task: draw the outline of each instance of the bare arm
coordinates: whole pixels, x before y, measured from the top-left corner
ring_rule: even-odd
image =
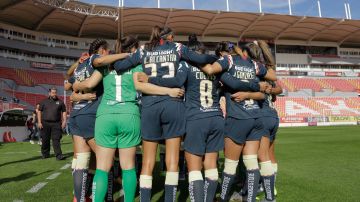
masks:
[[[271,94],[276,95],[282,94],[283,92],[283,90],[281,86],[276,83],[276,86],[271,89]]]
[[[95,100],[96,98],[96,94],[94,93],[84,93],[86,94],[77,93],[73,92],[70,97],[70,100],[73,102],[77,102],[83,100],[92,101],[90,100]]]
[[[208,64],[201,68],[199,69],[208,75],[214,75],[223,71],[222,67],[221,66],[218,62],[214,62],[213,64]]]
[[[278,80],[277,79],[275,70],[271,69],[273,68],[268,68],[267,71],[266,75],[263,77],[267,80],[274,81]]]
[[[265,99],[265,94],[260,92],[238,92],[236,93],[231,95],[232,99],[233,99],[237,102],[240,102],[244,100],[250,99],[257,100],[261,100]]]
[[[79,60],[77,61],[71,65],[69,69],[67,70],[66,75],[66,79],[68,79],[73,75],[74,71],[80,63],[79,64]]]
[[[62,112],[62,128],[63,130],[66,126],[67,114],[66,112]]]
[[[134,85],[136,90],[146,94],[153,95],[168,95],[172,97],[182,97],[184,94],[184,90],[179,88],[169,88],[157,86],[149,83],[147,83],[140,82],[136,79],[138,78],[138,74],[137,72],[133,74]]]
[[[73,88],[75,92],[82,91],[88,91],[92,89],[98,85],[102,80],[103,76],[102,75],[99,71],[94,71],[90,78],[84,81],[80,82],[75,82],[73,86]]]
[[[102,67],[115,62],[115,61],[120,60],[125,58],[130,54],[126,53],[122,53],[120,54],[116,54],[108,55],[96,58],[92,63],[92,64],[95,68],[98,67]]]

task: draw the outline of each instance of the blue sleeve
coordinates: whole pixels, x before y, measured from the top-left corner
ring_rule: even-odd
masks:
[[[232,76],[227,72],[225,72],[221,74],[220,80],[223,84],[232,89],[238,91],[249,91],[256,92],[260,91],[260,87],[258,82],[256,80],[252,80],[248,82],[243,81]]]
[[[231,67],[233,63],[232,61],[232,57],[229,55],[225,55],[227,56],[224,56],[217,60],[216,62],[219,63],[222,69],[222,71],[226,71]]]
[[[172,88],[178,88],[182,87],[187,79],[188,68],[189,68],[188,64],[185,62],[181,62],[179,65],[179,67],[175,77],[169,78],[151,77],[149,77],[149,83],[151,83],[160,86]]]
[[[68,79],[68,81],[70,84],[74,84],[76,79],[74,78],[76,77],[72,76]]]
[[[209,64],[215,62],[217,59],[218,58],[213,56],[215,55],[202,54],[199,54],[194,51],[189,50],[188,47],[185,46],[181,44],[177,44],[177,48],[181,57],[181,59],[186,60],[184,61],[200,64]]]
[[[267,73],[267,68],[262,64],[256,63],[255,61],[254,65],[255,63],[256,71],[256,75],[261,78],[265,77],[265,76]]]
[[[114,68],[118,74],[119,74],[130,69],[135,66],[136,66],[141,63],[142,56],[143,56],[142,52],[144,52],[140,49],[139,49],[133,54],[132,54],[128,57],[122,60],[116,61],[114,64]]]
[[[99,54],[94,54],[90,57],[90,61],[91,67],[93,67],[95,70],[95,67],[92,66],[94,65],[92,65],[95,59],[101,57]]]

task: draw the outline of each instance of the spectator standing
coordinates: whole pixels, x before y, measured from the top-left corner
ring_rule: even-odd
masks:
[[[39,109],[38,118],[38,126],[41,131],[42,145],[41,150],[42,154],[42,158],[50,158],[50,138],[52,139],[52,143],[55,155],[57,160],[63,160],[66,158],[62,154],[60,142],[62,135],[62,129],[64,129],[66,125],[66,108],[64,102],[57,97],[57,89],[53,86],[49,91],[49,97],[41,101]]]

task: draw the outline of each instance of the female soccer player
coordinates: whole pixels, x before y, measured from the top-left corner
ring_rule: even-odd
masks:
[[[180,115],[184,113],[184,106],[181,99],[172,99],[168,96],[150,96],[144,93],[142,98],[141,127],[143,142],[143,161],[140,179],[140,200],[145,202],[150,201],[151,197],[152,179],[152,172],[154,167],[158,141],[165,140],[166,148],[166,158],[165,160],[167,169],[165,183],[165,201],[175,201],[178,182],[178,170],[179,154],[181,137],[185,132],[185,117]],[[214,61],[213,57],[206,55],[200,55],[190,50],[181,44],[173,42],[174,34],[170,28],[162,28],[155,26],[152,33],[150,42],[145,45],[144,49],[140,49],[130,57],[119,63],[117,71],[121,71],[121,68],[137,65],[142,63],[144,72],[151,77],[170,78],[175,76],[181,59],[194,62],[201,64],[205,64]]]
[[[140,117],[136,91],[134,85],[133,77],[137,77],[135,73],[141,71],[141,66],[136,67],[121,72],[117,72],[111,68],[99,68],[99,72],[92,75],[90,79],[79,84],[75,87],[83,90],[94,86],[102,80],[104,87],[104,94],[98,109],[95,126],[95,138],[97,146],[97,167],[93,185],[93,201],[98,202],[103,201],[106,193],[107,187],[108,172],[112,165],[115,151],[118,147],[119,153],[120,165],[122,169],[122,177],[124,189],[124,197],[126,202],[134,201],[136,186],[135,156],[136,150],[136,146],[141,142],[140,133]],[[141,84],[137,87],[148,93],[146,86],[157,88],[156,94],[169,94],[175,97],[182,96],[182,89],[175,89],[161,88],[149,84],[144,87],[144,84]],[[138,41],[133,37],[127,37],[121,40],[121,48],[122,52],[134,52],[138,47]]]
[[[91,151],[95,152],[96,148],[94,139],[94,128],[97,109],[103,93],[103,88],[102,84],[96,86],[83,93],[74,92],[71,96],[71,100],[75,103],[72,110],[69,123],[71,132],[73,135],[75,159],[73,163],[74,169],[73,173],[74,187],[74,193],[77,202],[85,201],[85,197],[90,195],[89,191],[85,189],[92,186],[86,186],[87,178],[91,175],[88,171],[91,153]],[[127,56],[127,54],[118,54],[109,58],[108,53],[108,45],[105,40],[97,39],[91,43],[89,50],[89,56],[86,60],[83,56],[76,65],[73,65],[70,69],[68,73],[70,75],[73,69],[73,76],[69,79],[69,83],[65,85],[68,90],[75,81],[82,81],[89,78],[95,71],[94,67],[98,66],[99,60],[94,59],[93,54],[99,54],[104,56],[100,62],[103,64],[110,64],[116,60],[121,59]],[[89,177],[90,182],[92,177]],[[83,60],[81,64],[80,60]]]
[[[257,153],[263,125],[260,119],[261,115],[259,108],[258,100],[264,99],[264,93],[252,93],[248,94],[237,102],[234,99],[238,90],[226,84],[224,79],[220,81],[224,81],[227,110],[227,117],[225,123],[225,163],[222,182],[221,193],[221,200],[228,201],[229,191],[233,183],[239,158],[242,152],[244,163],[247,169],[247,178],[248,192],[247,201],[255,201],[256,193],[260,175],[258,166]],[[235,53],[235,48],[230,42],[219,42],[216,52],[218,56],[223,56],[219,60],[212,65],[207,65],[203,70],[211,69],[210,73],[227,70],[230,75],[238,79],[253,82],[257,80],[257,76],[266,78],[272,80],[277,80],[273,70],[268,71],[264,66],[258,65],[249,59],[241,56]]]

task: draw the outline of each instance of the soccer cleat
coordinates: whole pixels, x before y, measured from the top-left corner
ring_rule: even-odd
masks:
[[[277,196],[277,190],[275,186],[274,189],[274,195]]]
[[[30,144],[35,144],[33,140],[30,140]]]

